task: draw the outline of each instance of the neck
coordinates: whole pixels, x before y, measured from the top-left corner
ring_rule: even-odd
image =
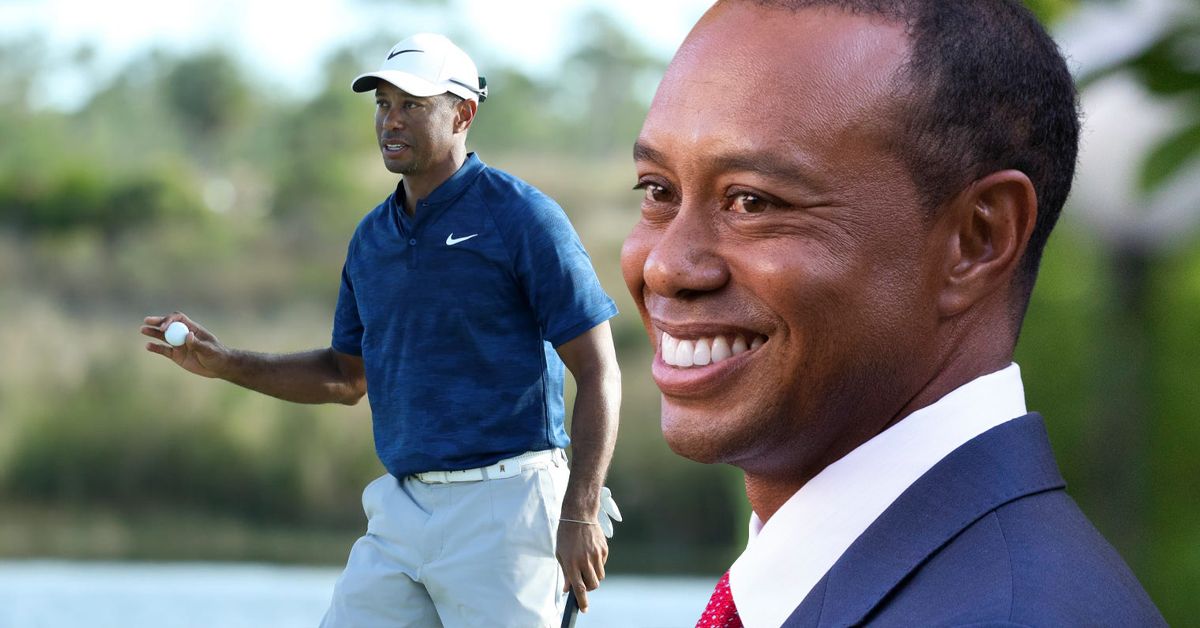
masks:
[[[802,481],[778,481],[768,477],[747,473],[744,478],[747,497],[753,511],[764,524],[811,478],[806,478]]]
[[[405,174],[401,182],[404,187],[405,195],[405,210],[410,216],[415,215],[417,203],[426,198],[443,183],[453,176],[465,162],[467,154],[465,147],[460,145],[454,147],[446,157],[422,172]]]
[[[744,468],[747,497],[755,514],[765,523],[798,491],[820,472],[861,445],[918,410],[932,404],[954,390],[980,376],[1001,370],[1012,362],[1011,344],[994,351],[979,351],[953,355],[931,375],[905,403],[897,404],[898,410],[879,413],[874,416],[890,415],[890,419],[869,422],[873,427],[850,433],[839,442],[828,443],[818,449],[821,453],[805,460],[794,460],[786,467]]]

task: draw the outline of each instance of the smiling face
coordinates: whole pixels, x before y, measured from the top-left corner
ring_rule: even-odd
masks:
[[[903,416],[936,369],[938,315],[935,304],[940,251],[929,243],[937,222],[928,220],[908,171],[887,146],[888,112],[895,108],[896,72],[906,59],[907,39],[901,26],[829,10],[789,11],[729,2],[716,4],[688,36],[662,81],[634,150],[639,188],[644,190],[642,215],[622,250],[622,270],[656,350],[652,371],[662,394],[662,429],[675,452],[702,462],[728,462],[756,474],[807,478]]]

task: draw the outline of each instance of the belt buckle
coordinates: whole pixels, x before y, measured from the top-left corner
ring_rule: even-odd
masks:
[[[429,472],[422,474],[423,478],[422,478],[426,483],[433,484],[443,484],[451,482],[446,471],[435,471],[433,472]]]

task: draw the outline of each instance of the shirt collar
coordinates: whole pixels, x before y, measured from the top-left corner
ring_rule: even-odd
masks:
[[[474,152],[470,152],[458,170],[446,180],[433,190],[423,201],[426,205],[444,205],[455,201],[462,195],[479,174],[487,168],[486,164],[480,160]],[[397,188],[392,197],[393,205],[402,212],[405,200],[404,187],[402,181],[397,184]]]
[[[449,203],[455,200],[462,194],[475,178],[487,166],[471,151],[467,156],[462,166],[449,178],[437,187],[433,191],[425,201],[432,205]]]
[[[753,513],[750,522],[750,538],[746,548],[730,570],[731,590],[740,615],[747,626],[780,626],[853,542],[918,478],[957,448],[995,426],[1026,414],[1023,386],[1018,365],[1014,364],[966,383],[929,406],[916,411],[822,470],[800,489],[765,524]]]

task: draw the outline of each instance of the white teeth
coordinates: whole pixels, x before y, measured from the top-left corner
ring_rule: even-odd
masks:
[[[703,366],[711,363],[711,358],[710,341],[704,338],[697,340],[693,357],[693,364],[697,366]]]
[[[661,349],[661,355],[663,356],[663,360],[669,364],[675,364],[675,357],[678,344],[678,340],[668,334],[664,333],[662,334]]]
[[[713,341],[711,353],[711,358],[713,363],[718,363],[732,356],[729,344],[724,336],[717,336]]]
[[[680,340],[676,353],[676,366],[683,367],[689,367],[694,365],[693,361],[695,348],[693,342],[689,340]]]
[[[720,336],[679,340],[663,331],[660,342],[660,354],[664,363],[674,367],[683,368],[695,366],[704,366],[720,362],[742,353],[759,348],[765,343],[765,337],[755,336],[749,345],[743,336],[735,336],[731,345],[726,336]]]

